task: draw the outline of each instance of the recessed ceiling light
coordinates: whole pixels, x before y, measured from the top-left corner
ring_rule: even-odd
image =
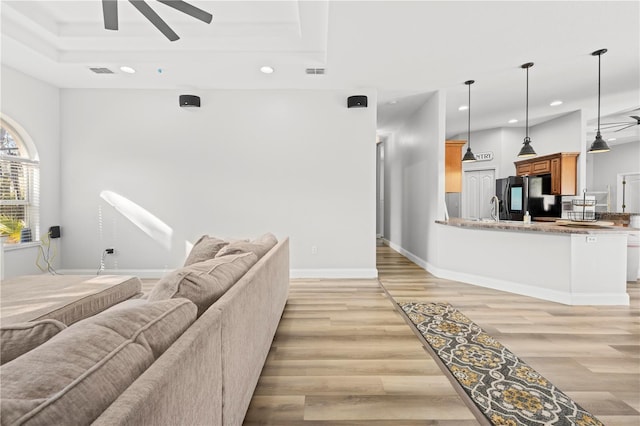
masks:
[[[564,103],[562,102],[564,101],[559,100],[555,100],[550,103],[550,106],[558,106]]]
[[[261,72],[266,74],[270,74],[274,72],[274,68],[269,66],[262,66],[260,69]]]
[[[617,139],[615,138],[608,138],[607,141],[614,141]]]
[[[459,111],[463,111],[468,110],[468,106],[467,105],[463,105],[458,108]]]
[[[397,100],[393,100],[389,102],[391,105],[394,105],[398,103],[398,102]]]
[[[136,70],[130,67],[126,66],[121,66],[120,69],[123,72],[130,74],[132,74],[136,72]]]
[[[507,121],[509,122],[507,123],[512,124],[516,123],[519,121],[516,119],[511,119]]]

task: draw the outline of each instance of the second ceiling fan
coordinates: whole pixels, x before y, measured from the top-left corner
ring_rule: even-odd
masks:
[[[143,0],[127,0],[171,41],[175,41],[180,38],[158,14]],[[171,7],[206,23],[211,23],[213,16],[209,13],[190,4],[181,0],[156,0],[159,2]],[[102,0],[103,13],[105,29],[114,30],[118,30],[118,0]]]

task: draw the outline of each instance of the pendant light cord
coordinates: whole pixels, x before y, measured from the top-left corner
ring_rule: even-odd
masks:
[[[598,57],[598,124],[597,133],[600,134],[600,105],[601,99],[600,101],[601,93],[601,55],[603,54],[599,54]]]
[[[467,140],[468,144],[469,149],[470,147],[470,110],[471,112],[470,103],[470,92],[471,84],[468,84],[468,138]]]
[[[527,67],[526,70],[526,135],[525,139],[529,139],[528,134],[529,127],[528,126],[528,97],[529,89],[528,91],[529,79],[529,67]]]

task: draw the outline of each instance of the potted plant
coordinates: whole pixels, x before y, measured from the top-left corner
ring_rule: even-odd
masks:
[[[0,236],[6,237],[6,243],[19,243],[21,240],[21,232],[24,226],[24,222],[21,220],[15,219],[4,215],[0,215]]]

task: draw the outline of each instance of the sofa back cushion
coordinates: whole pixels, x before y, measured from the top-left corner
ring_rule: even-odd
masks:
[[[0,365],[10,361],[42,344],[61,331],[66,328],[65,324],[56,320],[43,320],[39,321],[11,324],[0,327]]]
[[[241,277],[257,262],[257,257],[253,252],[216,258],[190,265],[171,272],[159,280],[148,295],[148,301],[154,301],[173,298],[187,298],[197,305],[199,317],[205,311],[217,300]]]
[[[192,264],[208,260],[214,258],[221,249],[228,244],[228,242],[215,237],[211,237],[207,235],[203,235],[194,245],[187,258],[184,263],[184,266],[188,266]]]
[[[277,244],[277,239],[272,233],[267,233],[252,241],[232,241],[217,252],[216,257],[220,257],[224,256],[251,252],[256,254],[259,260],[261,258]]]
[[[0,367],[2,424],[52,425],[57,424],[90,424],[187,329],[196,318],[196,306],[186,299],[174,299],[147,304],[143,306],[102,313],[68,327],[46,342],[34,349]]]

